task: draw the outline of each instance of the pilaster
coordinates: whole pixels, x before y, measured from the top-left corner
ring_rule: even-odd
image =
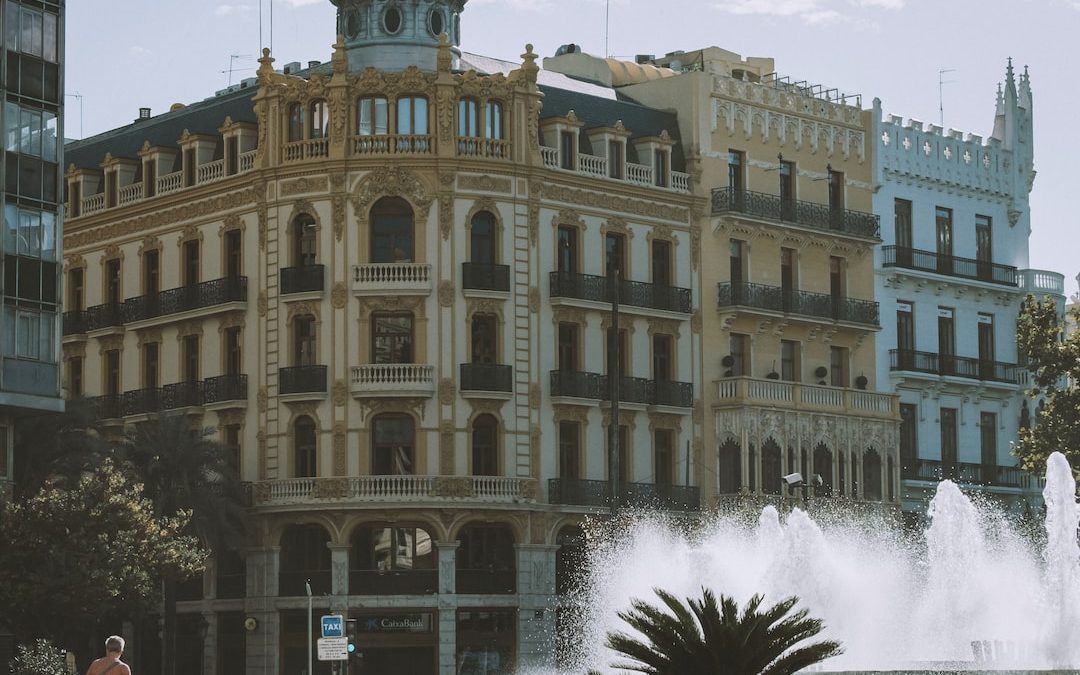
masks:
[[[519,603],[517,652],[519,669],[546,668],[554,666],[555,616],[555,562],[558,545],[543,545],[520,544],[515,546],[517,557],[517,575]]]
[[[327,545],[331,552],[331,593],[336,596],[346,597],[349,593],[349,558],[350,546],[347,544],[329,544]]]
[[[456,556],[460,542],[440,542],[436,544],[438,552],[438,610],[437,614],[438,628],[438,659],[440,675],[456,675],[456,631],[457,627]]]

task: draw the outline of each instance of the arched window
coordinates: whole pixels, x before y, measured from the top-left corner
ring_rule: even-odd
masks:
[[[311,215],[304,213],[297,216],[293,221],[291,234],[292,240],[292,247],[293,265],[299,267],[306,267],[316,264],[317,255],[316,250],[316,224]]]
[[[587,573],[586,540],[584,532],[580,526],[571,525],[564,527],[559,531],[556,542],[559,547],[556,553],[556,593],[561,595],[570,593],[580,587],[582,581]]]
[[[741,460],[739,444],[733,439],[728,439],[719,447],[719,490],[721,494],[737,494],[741,488]]]
[[[415,471],[415,431],[412,417],[402,414],[386,414],[375,417],[372,423],[373,475],[412,475]]]
[[[471,98],[463,98],[459,100],[458,111],[458,136],[463,137],[479,137],[478,109],[478,104],[476,100]]]
[[[320,526],[312,524],[288,526],[281,539],[279,581],[279,596],[306,596],[305,582],[310,579],[312,595],[321,596],[331,591],[331,553],[327,545],[330,541],[328,533]]]
[[[823,485],[817,488],[817,496],[829,496],[832,494],[833,472],[833,467],[832,454],[828,447],[823,443],[819,443],[815,448],[813,454],[813,462],[814,472],[822,477]]]
[[[782,470],[781,449],[775,440],[770,438],[762,446],[762,473],[761,480],[763,493],[777,495],[781,494]]]
[[[470,230],[471,262],[486,265],[494,265],[496,261],[496,221],[494,215],[486,211],[480,211],[472,217]]]
[[[882,501],[882,479],[881,472],[882,468],[880,455],[876,450],[870,449],[863,455],[863,498],[867,500],[876,501]]]
[[[474,420],[472,428],[472,475],[479,476],[494,476],[499,474],[498,465],[498,424],[495,418],[489,414],[484,414],[479,416]]]
[[[289,107],[288,128],[288,141],[292,142],[304,140],[305,114],[304,107],[299,103],[294,103]]]
[[[357,134],[362,136],[373,135],[388,135],[388,100],[384,97],[362,97],[358,100],[357,111]]]
[[[316,428],[313,420],[307,416],[302,416],[295,421],[293,427],[294,461],[295,459],[295,477],[315,477],[317,469],[317,447]]]
[[[395,197],[384,197],[375,203],[371,211],[371,263],[400,263],[413,261],[414,247],[413,237],[414,217],[412,208],[405,200]]]
[[[503,525],[468,525],[462,529],[459,538],[460,543],[457,553],[456,581],[458,594],[512,594],[516,591],[514,537],[510,527]]]
[[[503,139],[503,110],[502,103],[497,101],[488,101],[485,106],[485,137],[493,139]]]
[[[349,593],[361,595],[412,594],[434,594],[437,586],[435,542],[429,531],[421,527],[394,525],[393,527],[380,525],[360,527],[353,536],[350,563]]]
[[[327,101],[319,99],[310,103],[310,122],[311,126],[310,131],[309,138],[314,139],[319,139],[328,137],[329,133],[329,107]]]

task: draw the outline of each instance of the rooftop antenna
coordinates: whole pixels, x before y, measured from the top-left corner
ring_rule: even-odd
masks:
[[[229,69],[218,72],[224,73],[228,73],[228,86],[231,86],[232,73],[241,69],[235,68],[234,65],[237,60],[250,60],[252,55],[238,54],[232,54],[230,57]]]
[[[605,0],[605,58],[610,57],[609,40],[610,18],[610,0]]]
[[[84,136],[83,125],[83,94],[76,92],[66,93],[65,96],[70,97],[78,99],[80,110],[79,120],[80,122],[80,132],[79,136],[81,140]]]
[[[946,73],[955,72],[955,69],[939,69],[939,121],[940,125],[944,130],[943,95],[943,84],[953,83],[956,81],[950,80],[943,80],[943,75]]]

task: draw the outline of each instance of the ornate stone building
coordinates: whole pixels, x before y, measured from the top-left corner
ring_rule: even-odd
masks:
[[[1020,425],[1032,423],[1034,409],[1027,399],[1028,374],[1020,363],[1015,337],[1017,316],[1026,294],[1054,296],[1064,305],[1064,279],[1060,273],[1028,268],[1028,242],[1032,227],[1028,198],[1034,179],[1032,95],[1026,68],[1017,83],[1010,61],[1003,91],[999,86],[993,130],[987,138],[891,115],[882,116],[881,102],[875,99],[872,141],[876,148],[874,209],[886,224],[877,258],[876,288],[884,313],[882,339],[878,342],[877,365],[879,380],[900,396],[904,510],[922,513],[939,480],[949,477],[967,488],[990,492],[1020,514],[1041,503],[1041,481],[1018,469],[1009,449]]]
[[[552,662],[558,596],[568,588],[570,562],[582,547],[581,519],[607,509],[608,366],[621,372],[621,473],[629,499],[679,511],[698,510],[697,470],[702,425],[699,294],[702,249],[697,220],[706,200],[692,195],[677,115],[619,99],[611,89],[540,70],[530,46],[518,65],[458,52],[460,0],[341,0],[337,40],[330,63],[276,67],[265,51],[256,76],[215,96],[68,146],[63,348],[67,395],[93,397],[102,416],[120,428],[168,410],[188,414],[193,424],[214,427],[250,487],[258,534],[244,555],[222,556],[180,602],[180,672],[296,673],[307,669],[307,579],[317,613],[342,613],[358,621],[363,672],[480,673]],[[133,639],[140,670],[156,669],[153,629]],[[619,349],[608,355],[611,290],[621,297]]]

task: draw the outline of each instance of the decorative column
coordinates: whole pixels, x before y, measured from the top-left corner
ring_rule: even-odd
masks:
[[[520,544],[515,546],[517,554],[517,586],[519,603],[517,649],[519,670],[544,669],[554,666],[555,622],[555,564],[558,545],[547,545]]]
[[[255,627],[247,633],[246,646],[246,675],[278,675],[280,632],[279,618],[276,605],[280,552],[280,547],[274,546],[250,551],[246,559],[246,585],[245,618],[255,619]]]
[[[327,546],[331,552],[331,594],[335,596],[347,596],[349,593],[349,558],[350,546],[347,544],[332,544],[328,543]]]
[[[217,614],[213,611],[205,611],[202,613],[203,627],[203,664],[202,675],[216,675],[217,656],[218,622]]]
[[[439,675],[456,675],[456,630],[457,626],[456,565],[456,554],[461,542],[440,542],[436,543],[438,554],[438,613],[437,617],[438,625]]]

